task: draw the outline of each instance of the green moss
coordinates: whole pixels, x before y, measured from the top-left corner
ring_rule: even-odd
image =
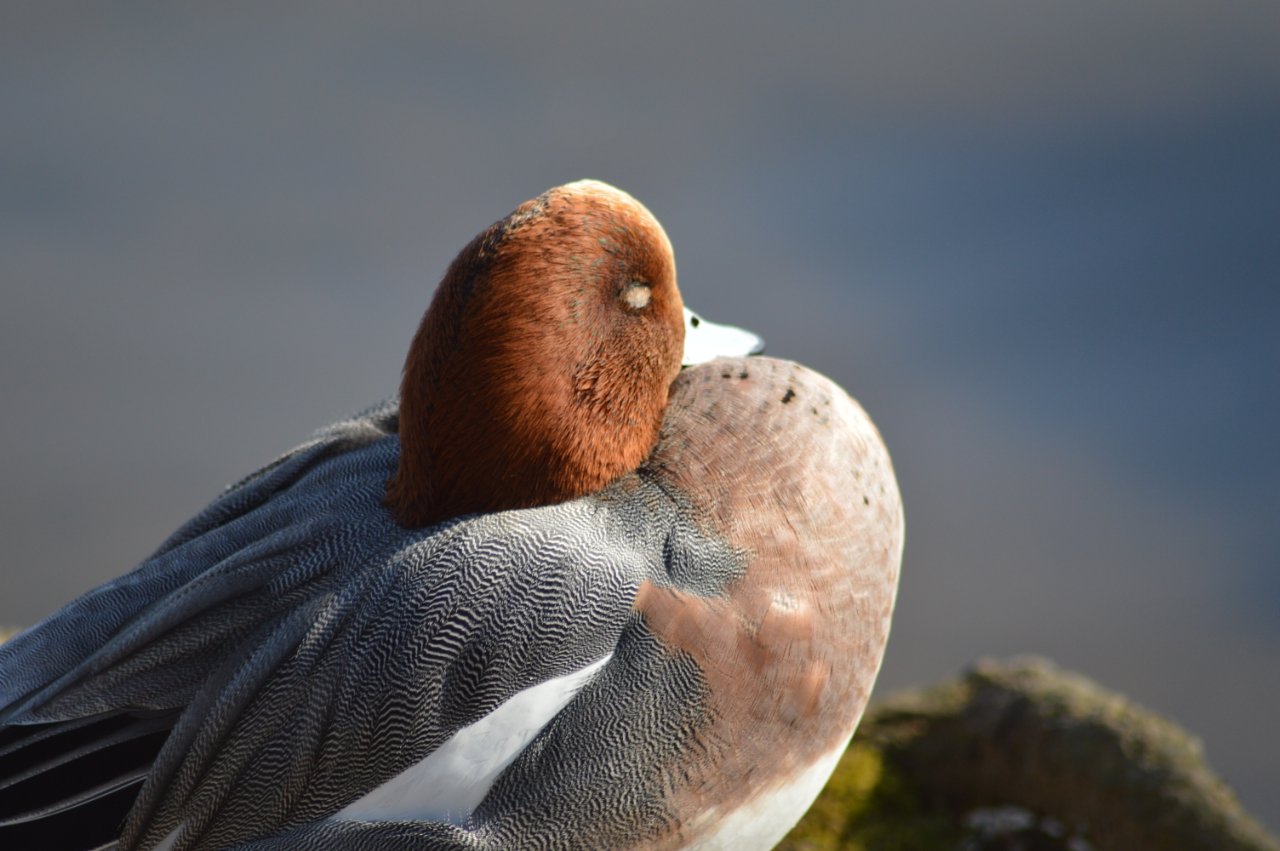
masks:
[[[777,848],[781,851],[932,851],[956,847],[960,832],[944,819],[923,810],[911,784],[887,764],[880,749],[856,740],[846,752],[824,790],[807,814]]]
[[[883,759],[879,752],[865,746],[853,745],[848,748],[821,794],[801,821],[778,848],[811,851],[823,851],[840,848],[852,825],[864,813],[872,794],[883,774]]]

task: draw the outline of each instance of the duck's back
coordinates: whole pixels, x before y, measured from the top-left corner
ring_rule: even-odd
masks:
[[[519,692],[542,682],[572,675],[615,652],[630,653],[631,601],[639,584],[662,569],[663,550],[676,518],[671,506],[657,499],[586,499],[547,508],[467,518],[418,533],[391,522],[380,501],[398,453],[394,404],[337,426],[231,489],[134,571],[93,591],[0,648],[0,792],[3,848],[40,847],[57,835],[101,841],[94,829],[122,817],[145,779],[127,834],[145,848],[185,822],[183,846],[218,847],[331,814],[351,801],[352,789],[374,789]],[[598,688],[619,688],[620,670],[601,675]],[[659,726],[673,722],[643,711]],[[14,822],[45,809],[47,817]],[[643,677],[662,677],[659,665]]]

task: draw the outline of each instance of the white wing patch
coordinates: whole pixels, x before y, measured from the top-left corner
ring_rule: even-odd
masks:
[[[470,726],[461,729],[428,756],[333,815],[338,820],[367,821],[427,820],[463,826],[502,772],[613,656],[608,655],[577,671],[525,689]]]

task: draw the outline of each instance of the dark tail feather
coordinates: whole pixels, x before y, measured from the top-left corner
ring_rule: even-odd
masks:
[[[122,713],[94,719],[6,728],[0,741],[0,847],[12,851],[27,849],[93,849],[112,847],[142,784],[178,713],[159,713]]]

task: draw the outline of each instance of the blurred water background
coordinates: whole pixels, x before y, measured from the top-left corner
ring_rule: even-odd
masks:
[[[221,488],[332,420],[395,392],[403,352],[444,266],[473,234],[526,198],[571,178],[600,177],[633,192],[661,218],[674,242],[686,300],[709,317],[761,331],[773,355],[797,359],[839,380],[872,412],[893,451],[908,510],[903,591],[879,692],[937,679],[979,656],[1042,652],[1171,716],[1203,737],[1210,760],[1272,829],[1280,828],[1280,564],[1280,3],[1116,0],[1050,3],[873,1],[860,3],[469,4],[449,11],[418,3],[136,4],[6,3],[0,14],[0,514],[0,623],[31,624],[74,595],[129,568]]]

